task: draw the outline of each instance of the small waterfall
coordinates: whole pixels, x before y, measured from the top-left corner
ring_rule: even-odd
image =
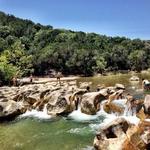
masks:
[[[106,118],[106,117],[114,115],[115,114],[109,114],[104,111],[103,106],[103,104],[107,101],[105,100],[101,103],[100,107],[100,111],[99,111],[94,115],[89,115],[81,112],[81,109],[79,105],[78,108],[78,109],[73,111],[73,112],[68,115],[68,117],[76,121],[82,122],[83,121],[87,121],[99,119],[97,118],[100,117],[100,116],[104,118]]]
[[[34,109],[30,111],[28,109],[24,114],[20,115],[20,118],[24,118],[29,117],[41,119],[50,119],[51,117],[51,116],[47,114],[47,110],[46,105],[48,104],[45,104],[43,110],[44,111],[38,111]]]
[[[123,118],[124,118],[130,122],[130,123],[134,124],[138,124],[140,121],[140,119],[136,117],[136,110],[134,110],[136,109],[132,110],[131,111],[130,104],[126,104],[125,106],[124,115],[123,113]]]
[[[78,110],[74,110],[68,117],[76,121],[81,122],[95,120],[99,118],[100,117],[104,118],[102,119],[102,123],[98,122],[100,123],[90,124],[89,126],[93,129],[97,129],[101,126],[105,126],[105,125],[110,123],[111,122],[115,119],[120,117],[124,118],[130,122],[134,124],[138,124],[140,120],[139,117],[138,119],[134,113],[133,116],[130,110],[129,112],[126,104],[126,99],[121,99],[119,100],[114,100],[113,103],[119,105],[119,106],[124,107],[124,112],[123,114],[118,116],[118,114],[114,113],[109,114],[106,112],[105,112],[103,108],[105,103],[108,101],[106,100],[102,101],[100,107],[100,111],[98,111],[96,115],[88,115],[81,112],[81,108],[79,107],[78,106]]]
[[[88,115],[81,112],[81,108],[79,106],[78,109],[73,111],[73,112],[68,115],[68,118],[70,118],[76,121],[82,122],[83,121],[95,120],[97,117],[97,115]]]

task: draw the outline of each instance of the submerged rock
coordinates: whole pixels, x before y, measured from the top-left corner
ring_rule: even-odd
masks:
[[[87,88],[87,87],[92,85],[92,82],[79,82],[79,88]]]
[[[133,76],[128,80],[133,81],[139,81],[139,77],[137,76]]]
[[[117,84],[116,83],[115,88],[119,90],[119,89],[123,89],[124,91],[125,87],[123,84]]]

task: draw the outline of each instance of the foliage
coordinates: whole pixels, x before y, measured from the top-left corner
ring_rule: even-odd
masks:
[[[8,84],[11,79],[12,79],[14,75],[16,75],[18,71],[18,68],[17,67],[12,65],[13,64],[9,64],[9,62],[8,62],[6,57],[4,56],[0,56],[0,81],[1,83],[0,84]]]
[[[12,15],[8,15],[0,11],[0,77],[3,82],[7,82],[15,73],[19,72],[20,76],[26,76],[33,72],[36,75],[43,75],[47,74],[51,70],[61,71],[64,74],[82,74],[86,76],[92,75],[95,73],[102,73],[107,70],[109,71],[126,70],[135,70],[140,71],[149,68],[150,62],[150,41],[144,41],[137,39],[132,40],[124,37],[110,37],[93,33],[75,32],[70,30],[58,29],[53,29],[53,27],[49,25],[48,26],[44,26],[40,24],[36,24],[29,20],[24,20],[16,17]]]

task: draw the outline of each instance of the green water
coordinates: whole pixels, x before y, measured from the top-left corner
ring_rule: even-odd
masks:
[[[67,120],[63,118],[58,120],[48,121],[40,120],[31,118],[27,118],[27,119],[18,120],[18,121],[12,123],[2,124],[0,126],[0,149],[5,150],[78,150],[83,149],[88,147],[86,146],[92,146],[93,136],[94,138],[94,133],[88,125],[88,123],[82,123],[74,122],[70,120]]]
[[[91,125],[102,121],[102,119],[96,120],[92,122],[78,122],[71,120],[67,119],[69,118],[60,117],[60,118],[51,119],[47,120],[42,120],[34,118],[26,118],[18,119],[12,122],[6,123],[1,123],[0,126],[0,150],[87,150],[91,149],[93,141],[95,135],[95,131],[91,126]],[[115,76],[97,77],[87,78],[83,78],[79,79],[79,83],[81,81],[91,81],[93,82],[92,86],[92,90],[96,90],[97,83],[98,84],[104,84],[107,86],[112,86],[116,84],[114,83],[122,83],[127,87],[127,91],[136,95],[143,95],[142,91],[140,90],[141,84],[142,83],[133,82],[129,82],[129,77],[130,79],[131,75],[117,75]],[[150,79],[150,77],[148,74],[144,75],[139,74],[140,77],[145,77],[149,79]]]

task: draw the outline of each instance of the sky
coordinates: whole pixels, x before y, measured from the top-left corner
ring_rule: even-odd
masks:
[[[104,35],[111,36],[124,36],[130,38],[150,39],[150,0],[0,0],[0,10],[6,13],[11,14],[24,19],[30,19],[36,23],[40,23],[44,25],[51,25],[55,28],[72,29],[70,30],[76,31],[93,32]]]

